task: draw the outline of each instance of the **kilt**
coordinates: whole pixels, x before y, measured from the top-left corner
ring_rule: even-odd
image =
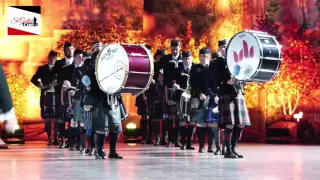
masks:
[[[191,109],[191,121],[193,122],[202,123],[206,123],[207,119],[207,110],[204,108],[198,108],[196,109]]]
[[[84,122],[83,116],[82,112],[83,114],[83,107],[81,105],[81,101],[80,99],[78,100],[79,99],[73,101],[73,107],[74,111],[73,120],[79,122]]]
[[[115,108],[113,109],[106,103],[102,101],[99,102],[99,103],[93,106],[92,127],[92,129],[95,131],[107,131],[112,129],[115,125],[119,125],[119,123],[121,128],[121,110],[119,105],[115,106]]]
[[[85,123],[85,129],[87,130],[86,134],[88,135],[86,136],[91,136],[93,134],[92,131],[92,120],[93,114],[92,109],[89,111],[83,110],[83,119]]]
[[[243,94],[239,93],[238,94],[233,94],[220,96],[219,103],[219,110],[220,114],[219,125],[220,128],[225,128],[227,124],[228,125],[238,125],[250,126],[251,124],[250,119]]]

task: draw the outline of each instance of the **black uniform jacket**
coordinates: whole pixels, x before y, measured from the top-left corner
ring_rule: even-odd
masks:
[[[49,89],[50,89],[51,85],[53,82],[56,76],[54,72],[54,70],[52,66],[51,69],[48,64],[41,66],[37,69],[37,71],[36,72],[31,79],[31,83],[38,87],[39,87],[40,83],[41,83],[47,88],[41,89],[40,101],[40,105],[43,105],[44,97],[44,92]]]

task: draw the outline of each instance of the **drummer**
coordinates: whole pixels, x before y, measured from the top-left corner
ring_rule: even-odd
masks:
[[[179,108],[183,111],[181,112],[180,113],[180,123],[181,143],[182,143],[181,148],[182,150],[187,149],[193,150],[195,149],[192,145],[192,139],[194,131],[194,128],[195,122],[190,119],[190,109],[189,110],[190,104],[187,104],[186,108],[188,109],[186,111],[185,106]],[[184,91],[185,91],[182,95],[189,92],[189,87],[190,71],[192,67],[192,59],[193,59],[191,51],[183,51],[182,55],[183,65],[184,68],[181,70],[180,79],[179,81],[181,85],[180,88]],[[187,138],[187,144],[185,140],[185,139]],[[188,112],[185,115],[184,112]]]
[[[180,96],[181,94],[179,80],[180,73],[180,69],[184,68],[182,60],[182,57],[180,53],[181,46],[181,42],[178,40],[171,40],[171,54],[166,55],[160,60],[163,65],[162,66],[164,70],[164,84],[167,90],[166,91],[167,102],[166,109],[166,114],[168,114],[168,118],[167,121],[164,117],[164,121],[168,135],[168,142],[167,147],[171,147],[173,142],[176,148],[181,146],[180,142],[179,126],[180,118],[178,114],[178,111],[180,103]],[[173,127],[173,122],[175,125],[175,130]]]
[[[56,85],[57,81],[54,81],[55,77],[53,70],[54,65],[57,59],[57,52],[51,50],[47,58],[48,62],[47,64],[39,67],[36,72],[31,79],[31,83],[38,87],[41,91],[40,100],[41,116],[45,121],[45,132],[47,133],[48,141],[48,145],[49,147],[52,143],[51,132],[51,126],[54,115],[53,117],[48,117],[48,114],[45,113],[45,109],[44,106],[54,107],[53,100],[54,96],[51,98],[53,102],[45,102],[48,103],[52,103],[49,105],[50,104],[45,104],[44,100],[45,92],[51,88]],[[56,133],[54,136],[54,143],[58,145],[58,137]]]
[[[247,108],[245,102],[243,94],[243,84],[235,79],[234,77],[231,77],[229,71],[227,67],[227,63],[225,59],[225,52],[221,51],[222,57],[217,60],[216,72],[214,76],[214,81],[218,83],[219,105],[219,111],[220,115],[219,126],[225,129],[224,132],[224,143],[226,146],[226,151],[223,158],[243,158],[243,155],[237,153],[236,148],[237,144],[239,140],[244,127],[247,125],[250,125],[250,120]]]

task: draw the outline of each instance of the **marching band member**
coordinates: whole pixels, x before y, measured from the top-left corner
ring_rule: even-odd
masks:
[[[171,147],[173,140],[176,148],[181,146],[179,141],[180,137],[179,130],[180,116],[178,115],[178,111],[180,103],[180,97],[181,93],[179,84],[178,80],[180,75],[180,69],[184,68],[181,58],[182,58],[180,53],[181,46],[181,42],[178,40],[171,40],[171,54],[166,55],[160,60],[163,64],[164,72],[164,84],[166,87],[166,97],[167,99],[166,114],[168,114],[168,119],[163,120],[166,125],[166,129],[168,132],[168,142],[167,147]],[[175,130],[173,127],[173,122],[175,125]]]
[[[5,74],[1,64],[0,65],[0,122],[5,122],[5,131],[13,133],[15,130],[15,128],[18,124],[14,109],[11,95],[9,89]],[[0,139],[0,149],[6,149],[9,147]]]
[[[67,106],[66,105],[68,104],[64,104],[64,102],[61,102],[63,96],[64,96],[61,92],[64,80],[65,80],[67,76],[69,80],[72,76],[69,71],[65,71],[64,69],[69,66],[73,64],[73,58],[74,48],[72,44],[73,43],[67,42],[64,45],[64,58],[60,60],[56,61],[56,63],[54,67],[54,71],[56,75],[58,83],[55,87],[55,98],[56,108],[55,106],[56,114],[56,119],[58,127],[59,136],[61,140],[60,148],[64,148],[67,147],[66,144],[65,138],[68,134],[65,128],[65,111]],[[69,82],[70,83],[71,79]]]
[[[219,126],[224,129],[224,143],[226,146],[225,158],[243,158],[243,156],[236,152],[236,147],[239,140],[244,127],[250,125],[250,120],[247,108],[245,102],[243,94],[243,84],[230,75],[229,71],[227,67],[225,56],[225,50],[223,50],[223,47],[220,51],[222,56],[217,59],[216,66],[215,82],[218,82],[219,103],[219,107],[220,117]]]
[[[142,131],[142,139],[141,143],[144,144],[146,144],[148,139],[148,109],[147,96],[145,92],[136,97],[136,101],[135,106],[136,106],[138,110],[137,111],[138,115],[140,115],[141,116],[140,123]]]
[[[84,90],[83,85],[81,82],[81,79],[86,69],[83,58],[84,58],[84,52],[78,49],[74,51],[74,67],[72,77],[71,86],[75,88],[70,90],[69,93],[73,98],[72,104],[74,112],[73,118],[71,119],[70,126],[70,141],[70,150],[75,150],[75,147],[77,136],[79,134],[79,141],[80,148],[80,152],[83,153],[85,152],[85,148],[86,138],[85,134],[86,132],[84,119],[82,118],[83,112],[82,102],[83,90]],[[77,131],[79,128],[79,132]]]
[[[218,43],[218,50],[217,52],[213,54],[212,61],[212,62],[210,65],[210,72],[213,73],[210,77],[214,77],[215,75],[218,71],[216,68],[220,66],[216,64],[218,64],[222,61],[215,61],[222,58],[223,59],[225,59],[226,53],[226,49],[228,44],[228,40],[224,39],[225,40],[219,40]],[[222,152],[220,148],[220,129],[214,132],[215,145],[216,147],[215,155],[219,154],[220,150],[221,152],[221,156],[225,154],[225,145],[223,142],[222,150]],[[218,92],[218,85],[216,81],[217,80],[212,79],[212,81],[211,81],[214,86],[213,89],[215,89],[215,92]],[[224,130],[221,131],[224,132]],[[218,114],[214,115],[215,116]]]
[[[153,79],[154,83],[151,84],[148,91],[148,99],[149,109],[150,115],[149,116],[151,120],[152,134],[153,134],[155,138],[154,145],[156,146],[160,145],[160,129],[161,131],[160,123],[162,118],[163,118],[164,101],[165,93],[164,95],[163,76],[163,71],[161,68],[160,63],[160,59],[165,55],[165,51],[164,50],[160,50],[158,49],[154,56],[154,74]],[[165,144],[165,133],[163,133],[162,144]],[[163,122],[162,125],[163,127]]]
[[[106,136],[107,131],[109,131],[110,141],[109,140],[110,146],[110,150],[108,158],[113,159],[123,159],[116,151],[116,145],[118,140],[118,136],[122,129],[122,125],[121,120],[123,120],[124,116],[122,112],[124,111],[124,106],[122,100],[121,94],[114,94],[110,95],[105,93],[100,89],[95,76],[95,68],[91,68],[86,74],[87,79],[91,83],[84,84],[89,94],[91,99],[92,109],[92,130],[94,133],[95,148],[96,150],[95,155],[96,159],[105,159],[105,154],[104,156],[103,148]],[[93,64],[95,59],[93,59],[91,59]],[[93,58],[97,56],[93,55]]]
[[[181,141],[182,145],[181,144],[181,149],[189,149],[193,150],[195,149],[192,145],[192,140],[194,129],[195,122],[190,118],[190,111],[189,106],[191,104],[187,104],[185,108],[188,108],[184,110],[181,106],[180,109],[186,111],[186,115],[185,112],[180,112],[181,119],[180,124]],[[180,77],[180,81],[181,87],[179,87],[187,91],[185,93],[189,92],[189,85],[190,73],[192,66],[192,55],[191,51],[183,51],[182,56],[182,57],[184,68],[181,73]],[[185,139],[187,138],[187,144],[185,140]]]
[[[36,72],[31,79],[31,83],[35,85],[37,87],[41,89],[40,102],[41,113],[41,117],[45,120],[45,132],[47,133],[48,139],[48,143],[49,147],[52,143],[51,136],[51,130],[52,118],[54,118],[50,116],[44,111],[46,111],[45,106],[54,106],[54,99],[53,101],[54,96],[52,96],[51,102],[45,102],[45,94],[47,90],[51,90],[56,84],[55,75],[53,71],[53,68],[55,64],[57,57],[57,52],[53,51],[50,51],[50,52],[47,59],[48,59],[48,64],[39,67]],[[54,135],[54,144],[57,145],[58,141],[57,132],[55,132]],[[55,126],[54,128],[56,129],[57,124],[55,122]],[[49,103],[51,104],[46,104]]]
[[[207,47],[200,49],[200,64],[192,66],[190,74],[191,97],[191,118],[197,122],[197,127],[199,146],[199,152],[203,154],[204,150],[205,138],[207,130],[207,123],[206,125],[207,119],[207,111],[209,91],[210,89],[208,77],[209,77],[209,64],[211,57],[211,50]]]

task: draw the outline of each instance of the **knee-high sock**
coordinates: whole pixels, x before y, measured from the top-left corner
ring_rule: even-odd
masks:
[[[49,120],[46,120],[45,125],[45,130],[47,134],[48,140],[52,139],[51,138],[51,120],[47,119]]]
[[[195,126],[194,125],[190,125],[189,123],[187,130],[186,129],[187,137],[187,141],[188,139],[187,143],[188,145],[192,145],[192,139],[195,132],[195,130],[194,132]]]
[[[153,133],[152,127],[153,129],[152,122],[152,118],[150,115],[148,122],[148,141],[152,141],[153,139],[153,134],[152,131]]]
[[[199,144],[200,148],[203,148],[205,143],[206,129],[206,127],[197,127],[198,137]]]
[[[244,129],[237,126],[234,126],[232,135],[231,144],[231,148],[234,150],[236,147],[241,135],[241,133],[243,130]]]
[[[174,139],[174,133],[173,124],[173,120],[168,119],[167,121],[166,119],[166,127],[168,134],[168,143],[172,143]]]
[[[69,142],[69,146],[72,147],[76,145],[76,139],[78,135],[77,127],[69,127],[69,136],[68,140]]]
[[[148,135],[148,124],[147,120],[143,119],[141,119],[140,122],[141,127],[142,131],[142,139],[143,141],[147,141]]]
[[[54,125],[54,132],[53,137],[54,135],[54,141],[58,141],[58,133],[59,135],[58,131],[59,127],[58,129],[58,124],[55,120]]]
[[[104,147],[105,136],[106,138],[105,134],[101,134],[95,133],[94,136],[95,146],[95,150],[96,148],[97,153],[101,154],[102,153],[103,145]]]
[[[86,148],[86,137],[85,132],[86,134],[86,129],[84,127],[80,126],[80,134],[79,132],[80,138],[80,142],[81,148]]]
[[[116,152],[116,146],[118,139],[118,135],[119,133],[110,132],[109,135],[110,133],[110,152],[111,154],[115,154]]]
[[[187,129],[188,130],[184,124],[184,126],[180,126],[180,131],[181,141],[182,145],[186,145],[186,140],[185,140],[188,135]]]
[[[179,143],[180,141],[180,137],[181,139],[180,134],[180,126],[181,128],[180,123],[180,116],[178,115],[175,116],[175,120],[174,124],[175,122],[175,126],[174,133],[175,143]]]
[[[209,148],[213,148],[214,134],[214,127],[207,127],[208,141],[208,146]]]
[[[88,148],[95,148],[94,134],[91,134],[91,136],[88,136]]]
[[[213,129],[214,133],[214,139],[216,144],[220,144],[220,129],[217,127],[216,127]]]
[[[152,131],[155,136],[160,135],[160,127],[161,129],[160,125],[160,121],[153,120],[152,123]]]
[[[233,129],[229,129],[227,127],[224,131],[224,145],[226,146],[226,150],[229,151],[231,151],[231,141],[232,133]]]
[[[161,126],[161,135],[162,135],[161,139],[161,143],[165,143],[168,132],[166,131],[168,131],[167,128],[167,119],[163,120],[162,119]]]

